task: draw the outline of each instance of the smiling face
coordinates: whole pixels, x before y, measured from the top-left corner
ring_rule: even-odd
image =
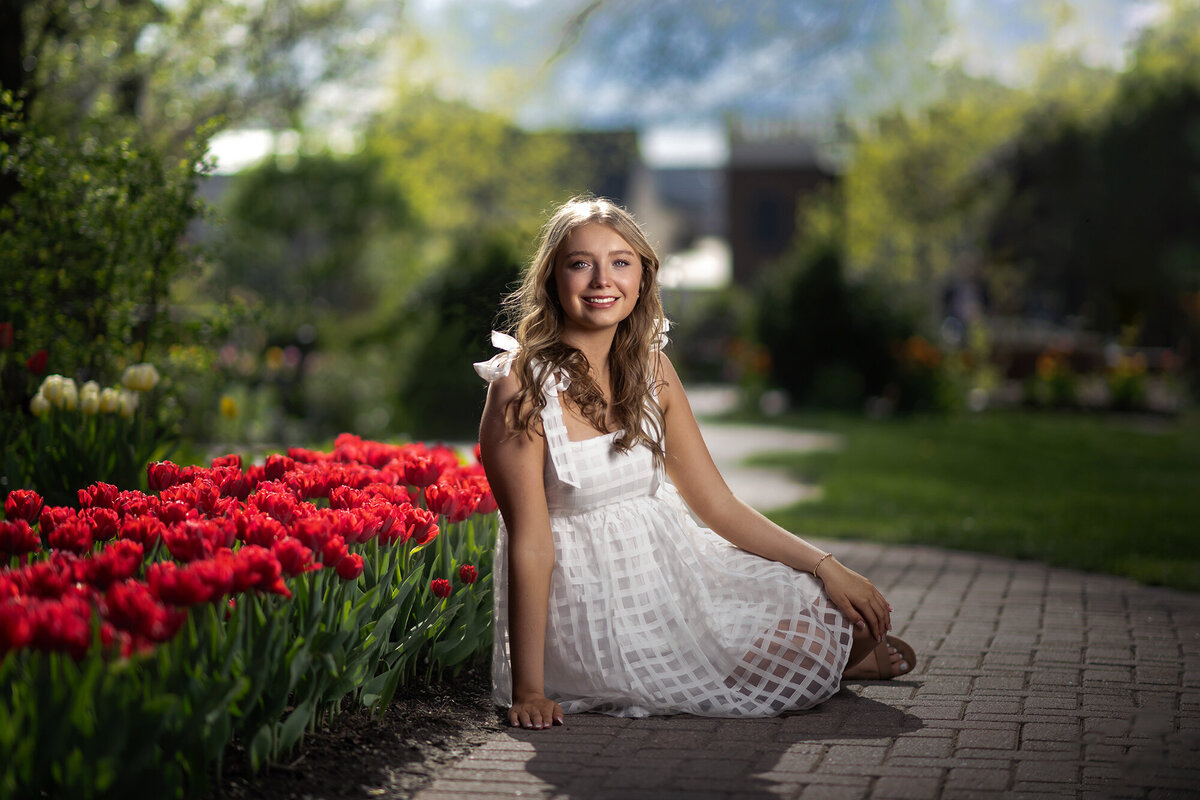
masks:
[[[557,292],[564,314],[564,334],[587,333],[615,327],[633,311],[637,303],[642,276],[642,262],[632,246],[612,228],[602,223],[588,223],[573,230],[564,241],[555,262],[554,271]]]

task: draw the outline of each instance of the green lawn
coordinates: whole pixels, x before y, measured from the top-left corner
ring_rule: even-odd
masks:
[[[1141,581],[1200,591],[1200,414],[1170,422],[1050,413],[996,412],[973,416],[872,421],[852,417],[799,415],[785,419],[787,425],[831,431],[845,435],[846,448],[836,453],[762,455],[753,463],[781,467],[824,488],[823,499],[788,508],[771,516],[782,525],[803,535],[918,543],[1038,560],[1057,565],[1124,575]]]

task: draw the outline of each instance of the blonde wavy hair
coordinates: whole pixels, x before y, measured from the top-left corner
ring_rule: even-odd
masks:
[[[664,332],[665,322],[658,286],[659,259],[638,224],[626,210],[607,199],[580,195],[556,208],[539,235],[537,252],[527,269],[520,287],[505,299],[504,307],[515,322],[515,337],[521,346],[513,363],[521,386],[505,408],[510,433],[534,432],[546,403],[542,382],[546,375],[560,374],[570,379],[566,394],[584,417],[599,430],[607,430],[606,415],[621,429],[613,447],[623,452],[638,444],[647,444],[657,460],[662,461],[664,422],[661,409],[654,397],[661,380],[652,353]],[[638,298],[632,313],[618,325],[609,355],[612,400],[609,404],[592,376],[584,353],[562,341],[564,311],[557,292],[555,269],[563,245],[573,230],[596,222],[610,227],[632,247],[642,267]]]

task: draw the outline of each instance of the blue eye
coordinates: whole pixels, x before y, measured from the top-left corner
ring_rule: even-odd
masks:
[[[590,265],[585,261],[580,260],[570,263],[570,268],[574,270],[579,270],[588,268]]]
[[[623,259],[619,259],[613,262],[613,267],[626,267],[630,265],[629,262]]]

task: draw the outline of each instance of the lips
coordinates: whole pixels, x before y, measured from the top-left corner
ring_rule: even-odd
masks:
[[[617,301],[617,297],[607,296],[600,297],[587,297],[581,298],[586,305],[598,308],[606,308],[612,306]]]

